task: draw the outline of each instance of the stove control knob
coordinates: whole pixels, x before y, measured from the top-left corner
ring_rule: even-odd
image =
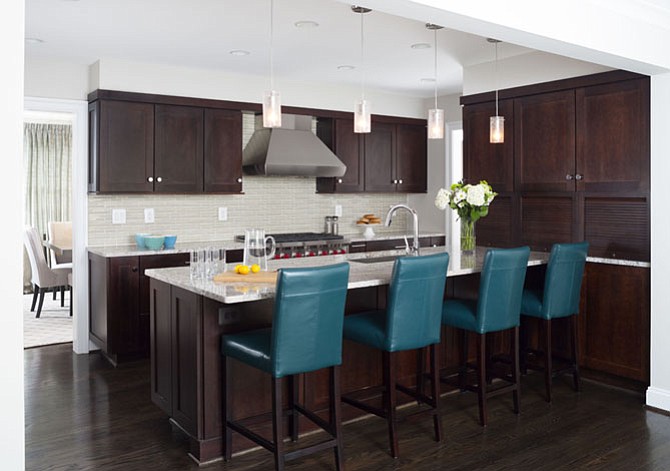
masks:
[[[304,255],[301,253],[297,253],[296,252],[295,257],[300,258]]]

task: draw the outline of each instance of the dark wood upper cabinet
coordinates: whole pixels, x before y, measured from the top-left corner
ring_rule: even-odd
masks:
[[[396,127],[396,164],[397,191],[406,192],[418,193],[427,191],[427,128],[424,126],[416,125],[398,124]]]
[[[317,135],[338,157],[347,167],[345,175],[338,178],[329,178],[323,177],[317,178],[317,192],[339,192],[344,193],[364,191],[364,162],[363,135],[353,132],[353,119],[319,119],[317,123]]]
[[[486,180],[496,192],[513,191],[514,183],[513,177],[514,161],[514,108],[512,100],[500,100],[499,105],[499,114],[505,117],[505,143],[491,144],[489,140],[489,129],[490,117],[495,115],[495,102],[490,102],[471,105],[463,107],[463,119],[464,139],[463,144],[464,160],[464,177],[467,182],[476,183],[482,180]]]
[[[179,193],[197,193],[203,191],[203,131],[204,123],[203,108],[169,105],[155,105],[155,122],[154,179],[154,191],[158,192]]]
[[[650,100],[649,79],[643,78],[616,83],[580,88],[576,90],[577,170],[582,178],[577,181],[577,188],[586,191],[624,191],[648,190],[649,186],[650,139],[649,104]]]
[[[547,93],[514,99],[514,107],[515,179],[519,191],[574,191],[576,174],[575,165],[575,94],[573,90]]]
[[[154,148],[154,104],[119,101],[99,101],[89,107],[89,113],[91,130],[90,143],[89,190],[109,193],[122,192],[130,193],[137,192],[151,192],[154,184],[147,180],[153,174]]]
[[[204,114],[204,192],[238,193],[242,191],[242,113],[238,111],[218,109],[205,109]]]
[[[397,184],[394,154],[396,150],[395,139],[395,126],[391,124],[373,122],[371,132],[365,135],[364,139],[365,159],[365,190],[372,192],[395,192]]]

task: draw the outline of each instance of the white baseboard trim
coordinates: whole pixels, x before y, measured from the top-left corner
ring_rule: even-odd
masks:
[[[670,411],[670,390],[663,389],[652,387],[651,386],[647,389],[646,398],[646,405],[652,407],[666,411]]]

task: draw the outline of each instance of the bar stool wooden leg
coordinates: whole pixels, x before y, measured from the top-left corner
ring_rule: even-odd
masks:
[[[574,389],[577,391],[581,391],[581,381],[578,362],[579,362],[579,355],[578,332],[578,320],[577,315],[571,316],[572,332],[573,368],[573,377]]]
[[[222,411],[222,418],[224,434],[223,441],[223,456],[225,461],[230,461],[232,454],[232,431],[228,425],[228,423],[232,418],[232,400],[228,385],[231,384],[230,367],[228,357],[224,356],[221,359],[221,389],[223,410]]]
[[[298,439],[299,431],[299,415],[295,406],[298,402],[298,389],[297,384],[299,379],[299,375],[290,375],[288,378],[289,400],[288,404],[289,412],[289,432],[291,436],[291,440],[295,443]]]
[[[551,318],[543,321],[545,340],[545,353],[544,351],[545,362],[544,366],[545,370],[545,380],[546,398],[547,402],[551,402],[552,371],[553,370],[552,361],[552,323]]]
[[[461,338],[461,344],[459,364],[459,384],[461,392],[466,391],[467,368],[468,352],[468,343],[469,335],[467,330],[460,330]]]
[[[284,471],[284,461],[285,463],[284,452],[283,429],[282,416],[283,418],[282,399],[282,382],[281,378],[274,378],[273,376],[272,381],[273,422],[273,431],[274,453],[275,469],[278,471]]]
[[[440,384],[438,375],[439,363],[438,359],[439,353],[437,344],[433,344],[429,346],[430,364],[431,388],[432,389],[431,393],[433,402],[431,405],[434,409],[433,418],[434,424],[435,438],[437,442],[440,442],[442,438],[441,418],[439,406],[440,398]]]
[[[416,351],[417,358],[416,373],[416,383],[417,401],[417,405],[421,405],[421,398],[424,394],[424,371],[425,369],[424,348],[421,348]]]
[[[487,406],[486,402],[487,380],[487,373],[486,369],[487,359],[486,360],[487,353],[486,351],[487,337],[486,333],[478,335],[478,348],[477,359],[478,381],[478,397],[480,420],[482,426],[487,426]]]
[[[390,352],[384,351],[383,356],[384,382],[384,408],[386,408],[389,437],[391,455],[395,458],[399,457],[398,450],[398,444],[396,428],[396,365],[394,353]]]
[[[513,391],[513,396],[514,412],[519,415],[520,411],[520,390],[521,386],[520,377],[520,372],[519,355],[520,351],[519,346],[519,327],[515,327],[511,333],[512,339],[511,351],[512,363],[512,374],[515,384],[515,388]]]
[[[335,437],[337,444],[334,450],[336,465],[336,470],[341,471],[344,469],[342,432],[341,427],[341,402],[340,379],[340,366],[334,366],[329,368],[330,378],[330,407],[331,432]]]

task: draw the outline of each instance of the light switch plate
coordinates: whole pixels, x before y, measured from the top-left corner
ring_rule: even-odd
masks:
[[[218,210],[218,220],[221,221],[227,221],[228,217],[228,212],[227,207],[219,207]]]
[[[126,222],[126,210],[124,209],[113,209],[112,212],[112,224],[125,224]]]
[[[336,205],[335,206],[335,216],[342,217],[342,205],[338,205],[340,204]]]
[[[155,222],[155,218],[154,209],[152,208],[145,208],[144,211],[144,222],[147,223],[153,223]]]

